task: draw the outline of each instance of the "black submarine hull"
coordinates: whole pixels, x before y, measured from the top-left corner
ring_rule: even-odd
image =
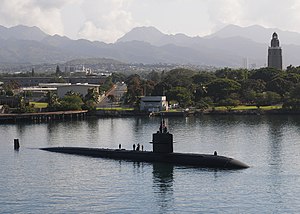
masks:
[[[51,147],[47,148],[40,148],[46,151],[62,153],[94,157],[115,159],[135,161],[144,162],[158,162],[169,163],[177,165],[181,165],[194,166],[204,168],[232,169],[244,169],[249,167],[249,166],[235,159],[223,156],[215,155],[202,154],[186,153],[159,153],[147,151],[137,151],[114,149],[91,148],[79,147]]]

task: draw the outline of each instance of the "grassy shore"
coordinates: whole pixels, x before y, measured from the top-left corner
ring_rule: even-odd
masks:
[[[113,111],[132,111],[135,109],[133,108],[127,108],[129,107],[124,108],[120,107],[113,108],[107,107],[109,108],[99,108],[95,109],[98,110]]]
[[[239,106],[229,108],[225,106],[220,106],[212,108],[207,109],[205,112],[209,113],[210,112],[226,112],[230,111],[231,112],[236,111],[241,113],[246,112],[258,110],[267,112],[271,110],[278,110],[282,109],[282,105],[278,105],[262,106],[259,108],[256,106],[243,105],[239,105]],[[108,112],[119,112],[122,114],[121,112],[127,112],[134,111],[134,108],[124,107],[116,107],[110,108],[112,107],[103,108],[99,108],[99,107],[95,110],[100,111],[104,111],[108,113],[109,114]],[[40,109],[47,108],[48,104],[43,102],[30,102],[30,105],[34,105],[34,108]],[[184,110],[182,109],[171,109],[164,113],[177,113],[184,112]],[[190,113],[198,110],[196,109],[190,109],[188,112]]]
[[[48,107],[48,103],[40,102],[29,102],[29,105],[34,105],[34,108],[39,108],[37,109],[43,108],[47,108]]]
[[[280,109],[282,108],[282,105],[274,105],[266,106],[262,106],[259,108],[256,106],[249,106],[241,105],[239,106],[238,106],[230,108],[230,110],[242,111],[253,110],[259,110],[257,109],[263,110],[267,110],[265,111],[269,110]],[[224,106],[218,106],[220,107],[215,107],[215,110],[224,111],[229,109]]]

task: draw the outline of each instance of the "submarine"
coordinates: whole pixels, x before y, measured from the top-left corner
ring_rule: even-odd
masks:
[[[182,153],[173,152],[173,135],[167,131],[167,128],[162,121],[159,129],[160,130],[153,134],[152,139],[153,151],[140,151],[139,144],[135,150],[115,149],[97,148],[75,147],[56,147],[40,148],[43,150],[53,152],[78,155],[94,157],[133,161],[142,162],[159,162],[172,164],[177,165],[181,165],[205,168],[228,169],[244,169],[249,167],[248,165],[238,160],[228,157],[217,155],[217,153],[211,154]]]

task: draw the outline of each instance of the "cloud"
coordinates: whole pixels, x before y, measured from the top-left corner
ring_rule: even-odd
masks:
[[[108,42],[113,42],[135,27],[145,25],[152,25],[158,28],[164,32],[173,33],[181,32],[192,35],[202,34],[212,32],[221,28],[228,24],[234,24],[242,26],[247,26],[255,24],[261,25],[267,27],[276,27],[285,30],[291,30],[300,32],[300,0],[235,0],[191,0],[1,0],[0,15],[0,24],[8,27],[20,24],[31,26],[37,26],[47,33],[65,35],[75,38],[83,38],[93,40],[98,40]]]
[[[2,0],[0,10],[0,24],[4,25],[9,27],[21,24],[29,26],[36,26],[40,28],[47,33],[52,34],[64,34],[64,27],[62,23],[61,16],[61,11],[62,7],[68,4],[76,2],[78,0]]]
[[[94,0],[84,1],[81,6],[86,19],[78,34],[79,38],[84,38],[92,40],[100,40],[106,42],[113,42],[117,39],[122,36],[134,27],[139,24],[133,20],[132,15],[128,8],[132,2],[132,0],[100,0],[102,1]]]
[[[242,26],[247,26],[255,24],[261,25],[267,27],[275,27],[288,30],[300,31],[300,19],[299,15],[300,5],[299,1],[295,0],[287,0],[283,1],[279,0],[261,0],[257,1],[241,0],[206,0],[206,5],[208,10],[209,18],[214,27],[218,28],[228,24],[234,24]]]

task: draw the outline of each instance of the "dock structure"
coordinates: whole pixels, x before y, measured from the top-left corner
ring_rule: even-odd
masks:
[[[15,122],[24,121],[41,122],[45,122],[54,120],[83,119],[86,117],[88,111],[86,110],[82,110],[78,111],[61,111],[51,112],[31,113],[11,114],[0,114],[0,122]]]

